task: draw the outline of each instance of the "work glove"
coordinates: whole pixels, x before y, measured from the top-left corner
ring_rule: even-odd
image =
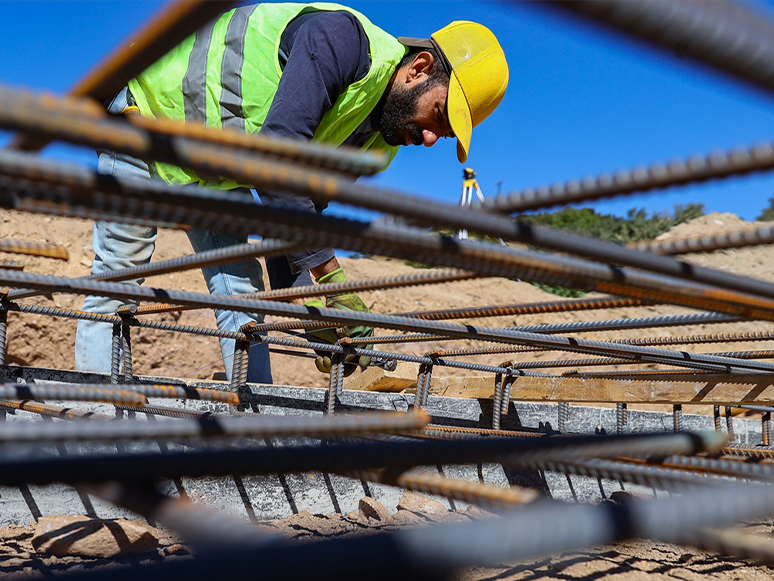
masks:
[[[321,308],[325,307],[370,313],[370,310],[355,292],[326,295],[324,304],[321,299],[314,299],[305,303],[306,307]],[[346,326],[335,328],[331,327],[307,331],[307,334],[328,343],[335,344],[345,338],[361,338],[373,336],[373,328],[366,326]],[[344,359],[345,365],[344,375],[348,376],[356,370],[358,365],[365,367],[370,363],[370,357],[347,354]],[[342,268],[339,268],[319,278],[317,282],[321,285],[325,284],[346,282],[347,279]],[[332,365],[330,353],[319,353],[315,363],[318,370],[324,373],[330,373]],[[373,345],[362,345],[357,346],[363,349],[373,349]]]

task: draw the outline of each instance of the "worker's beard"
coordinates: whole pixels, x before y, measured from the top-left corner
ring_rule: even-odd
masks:
[[[406,145],[406,132],[415,145],[421,145],[424,141],[422,131],[411,119],[415,118],[417,111],[417,104],[420,97],[430,89],[440,83],[431,76],[429,79],[408,89],[392,88],[386,96],[379,123],[379,129],[385,142],[392,146]]]

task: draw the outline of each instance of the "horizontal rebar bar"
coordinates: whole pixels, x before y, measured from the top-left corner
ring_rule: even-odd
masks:
[[[119,506],[141,515],[152,522],[160,524],[178,533],[198,554],[225,548],[255,547],[265,543],[280,544],[283,540],[278,533],[274,534],[234,519],[224,513],[184,499],[165,496],[149,486],[112,482],[99,485],[87,486],[85,490]]]
[[[666,490],[680,490],[691,487],[721,486],[723,481],[716,479],[667,468],[630,464],[625,462],[595,459],[587,459],[577,460],[568,458],[554,461],[535,461],[515,462],[517,466],[528,469],[548,471],[564,474],[606,479]]]
[[[83,127],[64,121],[55,114],[42,115],[35,107],[36,97],[25,94],[23,100],[18,92],[0,88],[0,126],[13,129],[28,127],[49,136],[66,137],[84,145],[110,149],[143,159],[153,159],[183,165],[192,169],[229,177],[254,186],[281,189],[297,194],[309,196],[319,205],[335,201],[411,219],[414,224],[463,229],[497,238],[516,241],[609,263],[622,265],[720,287],[774,298],[774,284],[680,262],[670,257],[640,252],[611,243],[540,226],[521,224],[508,218],[487,212],[463,211],[458,207],[371,186],[358,185],[329,173],[309,171],[278,161],[265,161],[227,149],[180,142],[176,147],[157,147],[152,141],[114,126],[115,138],[111,140],[112,131],[102,126],[90,137],[88,123]],[[18,176],[24,172],[17,154],[14,168],[1,163],[4,174]],[[774,149],[768,148],[769,166],[774,166]],[[27,119],[22,119],[24,110],[36,112]],[[36,174],[35,179],[52,173],[47,171]],[[289,238],[285,236],[268,235],[272,238]],[[222,215],[224,207],[214,211]],[[13,155],[6,152],[3,157]]]
[[[718,250],[770,244],[774,243],[774,227],[767,225],[752,229],[746,228],[735,232],[715,234],[671,240],[641,242],[631,246],[639,250],[659,254],[680,254],[704,252],[709,252]]]
[[[265,416],[261,417],[230,417],[219,415],[207,414],[196,420],[182,420],[158,422],[129,422],[60,424],[56,423],[45,424],[14,422],[0,430],[0,443],[33,443],[132,440],[158,440],[192,438],[239,438],[243,437],[272,438],[304,437],[315,438],[336,437],[372,433],[398,433],[422,429],[430,420],[430,416],[425,413],[377,412],[367,414],[312,417]],[[132,408],[136,411],[143,411],[142,408]]]
[[[26,384],[6,383],[0,385],[0,398],[23,400],[44,400],[91,401],[115,403],[122,403],[132,405],[141,405],[146,402],[146,397],[141,393],[126,390],[117,385],[108,387],[104,384],[98,385],[72,385]]]
[[[68,260],[70,255],[64,246],[59,245],[33,241],[10,239],[0,239],[0,251],[4,252],[28,255],[52,258],[63,260]]]
[[[505,329],[518,330],[524,332],[553,334],[558,333],[568,333],[591,332],[689,325],[698,324],[736,322],[741,318],[719,313],[699,313],[697,314],[674,315],[618,319],[598,321],[580,321],[564,323],[511,327],[504,327]],[[414,335],[403,335],[394,337],[395,342],[425,341],[443,339],[443,337],[427,334],[418,334]],[[354,344],[390,342],[391,336],[377,336],[372,338],[363,339],[355,338],[350,341]]]
[[[203,174],[234,178],[231,160],[225,158],[236,156],[243,162],[262,164],[264,160],[289,168],[300,167],[291,165],[289,161],[331,171],[357,175],[373,174],[383,169],[387,163],[385,154],[351,148],[336,148],[323,144],[228,131],[186,124],[168,119],[153,119],[130,115],[128,119],[109,115],[89,100],[65,97],[58,100],[30,92],[0,86],[0,94],[12,101],[17,112],[6,116],[0,113],[0,125],[19,131],[40,142],[61,139],[82,145],[111,150],[143,159],[173,162],[201,172],[205,165],[224,164],[226,170],[220,174]],[[244,180],[236,177],[236,182],[247,185],[253,183],[253,179]],[[254,178],[257,173],[248,165],[247,174]],[[38,107],[36,117],[30,105]]]
[[[646,463],[663,467],[702,473],[709,473],[739,478],[756,479],[770,481],[774,480],[774,465],[761,463],[747,462],[740,462],[736,460],[730,460],[719,458],[711,458],[699,456],[670,456],[665,458],[648,459]],[[631,461],[640,464],[646,461],[635,459]],[[623,461],[630,461],[624,458],[619,458]]]
[[[691,494],[619,505],[604,503],[597,505],[537,501],[501,518],[435,527],[431,532],[422,527],[405,529],[396,532],[248,550],[244,548],[199,556],[194,560],[165,561],[142,569],[145,575],[170,581],[204,581],[221,577],[236,581],[248,581],[254,578],[254,563],[261,563],[261,578],[268,581],[304,581],[312,577],[320,581],[359,581],[366,569],[373,581],[420,581],[448,579],[455,570],[476,566],[494,566],[544,555],[553,555],[604,545],[630,538],[644,538],[689,545],[700,538],[704,529],[770,515],[774,510],[774,494],[768,486],[735,483],[717,488],[695,490]],[[137,573],[127,567],[92,574],[91,581],[133,581]]]
[[[100,182],[100,195],[93,194],[98,177],[92,172],[55,163],[42,165],[26,156],[4,152],[0,156],[0,170],[18,175],[28,175],[54,183],[64,182],[77,187],[77,194],[63,188],[0,177],[0,203],[17,209],[127,222],[151,220],[178,223],[183,218],[188,226],[232,232],[253,233],[257,228],[264,237],[298,240],[311,245],[330,245],[369,253],[378,252],[401,258],[457,268],[490,276],[501,276],[574,287],[649,300],[764,319],[774,319],[774,306],[770,301],[706,287],[625,268],[616,269],[582,260],[524,251],[471,241],[456,241],[400,224],[366,223],[255,204],[241,195],[222,192],[170,188],[147,180],[118,180],[108,183]]]
[[[0,408],[25,411],[38,414],[43,416],[67,420],[74,420],[91,419],[103,421],[113,421],[116,419],[110,416],[75,408],[67,408],[26,400],[0,400]]]
[[[80,280],[122,281],[178,272],[192,269],[238,262],[251,258],[278,256],[287,254],[300,248],[297,244],[271,240],[254,243],[245,243],[166,260],[80,277]],[[7,298],[12,300],[26,298],[40,294],[34,290],[22,289],[7,291]]]
[[[239,404],[239,397],[234,393],[212,389],[173,385],[121,384],[16,384],[0,384],[0,397],[24,400],[29,399],[33,400],[48,399],[75,401],[104,401],[136,405],[141,405],[146,402],[146,397],[164,398],[195,399],[228,403],[234,405]]]
[[[604,0],[600,1],[556,2],[554,4],[644,41],[651,43],[681,57],[687,55],[699,62],[736,79],[745,81],[765,90],[770,94],[774,92],[774,27],[768,15],[749,4],[718,0],[709,3],[679,0],[666,3],[658,0],[645,0],[634,3],[626,1]]]
[[[558,460],[583,457],[651,456],[711,452],[719,449],[728,439],[722,432],[612,436],[585,436],[520,439],[516,438],[482,438],[452,441],[370,442],[366,444],[302,445],[288,447],[198,450],[184,452],[116,454],[96,453],[88,456],[49,458],[0,458],[0,485],[92,482],[134,480],[140,475],[147,479],[166,477],[239,475],[318,471],[335,472],[384,467],[408,468],[425,465],[490,462],[505,463]]]
[[[364,324],[402,330],[429,331],[462,338],[474,336],[479,339],[561,349],[567,351],[595,354],[615,355],[645,361],[655,358],[659,364],[666,360],[672,360],[675,365],[722,371],[726,370],[774,370],[774,364],[763,362],[754,362],[697,354],[689,354],[650,347],[644,347],[508,330],[432,321],[426,321],[393,316],[325,308],[309,308],[302,305],[192,293],[170,290],[163,290],[109,282],[76,280],[64,278],[12,272],[0,272],[0,283],[34,288],[56,292],[67,292],[75,294],[100,294],[122,299],[143,299],[164,297],[166,302],[208,307],[214,307],[243,312],[261,312],[274,315],[304,317],[316,320],[332,321],[340,325]]]
[[[479,278],[479,275],[463,272],[453,269],[447,269],[436,272],[404,274],[361,280],[355,280],[339,283],[330,283],[323,285],[311,285],[237,295],[241,298],[250,298],[287,301],[299,298],[311,297],[346,292],[356,292],[370,290],[397,288],[428,284],[435,284]],[[146,315],[163,312],[188,310],[192,308],[179,305],[157,304],[138,305],[118,308],[118,314]],[[13,298],[9,293],[9,298]]]
[[[492,486],[487,484],[442,476],[422,470],[411,470],[395,474],[385,470],[358,471],[348,475],[352,477],[390,485],[428,494],[432,494],[477,505],[486,509],[498,511],[526,504],[533,501],[539,497],[539,493],[535,490],[513,486],[507,487]]]

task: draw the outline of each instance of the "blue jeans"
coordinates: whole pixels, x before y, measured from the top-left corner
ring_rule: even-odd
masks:
[[[108,222],[96,222],[94,227],[93,246],[95,257],[91,270],[92,275],[148,263],[155,248],[156,228]],[[110,372],[112,333],[112,324],[80,320],[77,327],[75,351],[76,370]],[[209,292],[214,295],[230,295],[263,291],[262,268],[256,258],[238,263],[202,268]],[[99,151],[98,173],[152,180],[151,171],[145,162],[132,157],[107,151]],[[248,382],[271,384],[272,380],[268,344],[252,343],[249,355]],[[246,238],[237,238],[223,233],[205,230],[189,230],[187,234],[195,253],[247,242]],[[244,313],[215,309],[217,328],[234,332],[250,321],[263,322],[262,314]],[[86,296],[83,311],[104,314],[114,314],[118,308],[126,303],[120,300],[96,296]],[[235,341],[231,339],[219,339],[226,374],[230,381]],[[110,112],[119,113],[127,107],[126,88],[111,102]],[[144,278],[126,282],[141,285]]]

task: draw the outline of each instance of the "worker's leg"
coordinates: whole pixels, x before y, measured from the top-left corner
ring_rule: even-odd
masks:
[[[258,259],[249,259],[242,262],[204,268],[202,270],[210,293],[214,295],[229,295],[258,292],[263,290],[262,269]],[[272,384],[272,380],[268,344],[252,343],[249,356],[248,376],[247,380],[252,383]],[[196,252],[215,249],[245,243],[246,239],[240,239],[218,232],[199,230],[188,231],[189,240]],[[241,326],[251,321],[263,323],[263,316],[256,313],[245,313],[216,309],[215,312],[218,329],[238,332]],[[230,381],[235,340],[220,338],[220,344],[227,376]]]

